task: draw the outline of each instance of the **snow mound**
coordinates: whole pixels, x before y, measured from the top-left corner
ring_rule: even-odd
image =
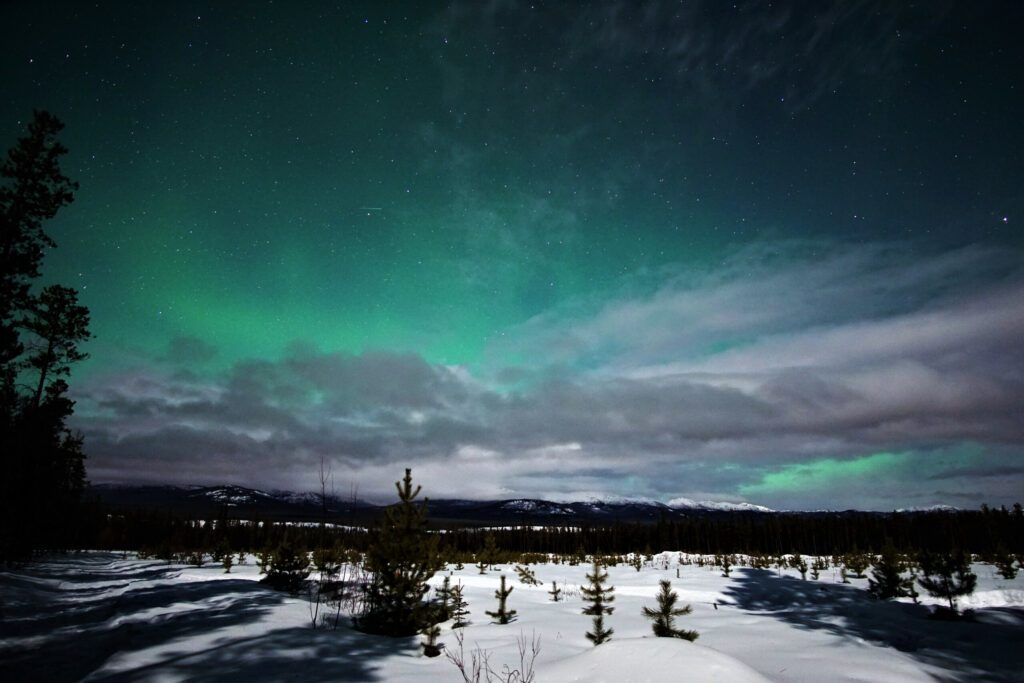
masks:
[[[769,680],[743,663],[718,651],[679,639],[646,637],[638,638],[613,640],[577,655],[572,656],[537,671],[544,679],[564,683],[580,682],[595,683],[621,683],[626,680],[635,683],[675,683],[681,680],[701,682],[740,683],[765,683]]]

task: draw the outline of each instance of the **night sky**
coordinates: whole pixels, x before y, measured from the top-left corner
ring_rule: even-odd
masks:
[[[60,246],[46,257],[44,279],[76,287],[92,313],[94,338],[72,384],[92,482],[228,483],[311,490],[323,455],[340,492],[385,497],[408,465],[429,496],[743,500],[783,509],[1008,505],[1024,495],[1024,2],[695,2],[529,3],[498,1],[453,3],[5,3],[0,11],[0,144],[13,146],[36,107],[64,120],[65,172],[81,184],[76,201],[46,226]]]

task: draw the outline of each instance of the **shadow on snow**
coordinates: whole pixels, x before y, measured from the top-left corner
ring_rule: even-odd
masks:
[[[11,640],[0,648],[0,680],[76,681],[81,680],[123,681],[167,677],[195,680],[244,680],[365,681],[375,679],[373,662],[380,656],[405,651],[412,657],[419,651],[415,639],[374,638],[348,630],[318,631],[302,627],[272,630],[249,637],[218,637],[218,630],[256,624],[289,597],[250,580],[220,579],[182,583],[173,582],[182,568],[159,563],[119,567],[114,555],[104,555],[100,562],[95,555],[81,562],[76,558],[31,567],[28,573],[0,573],[0,588],[6,598],[0,623],[0,637]],[[98,672],[110,658],[159,646],[165,647],[155,662],[120,671]],[[179,640],[204,637],[200,650],[192,649],[186,641],[178,651],[167,648]],[[168,584],[132,587],[133,582],[168,580]]]
[[[925,663],[946,670],[940,674],[932,673],[940,680],[953,682],[982,681],[1024,681],[1024,608],[987,608],[974,611],[975,620],[946,621],[929,619],[930,609],[924,606],[891,601],[878,601],[863,589],[843,584],[829,584],[777,575],[767,570],[741,569],[725,592],[742,610],[765,613],[803,629],[823,630],[845,638],[858,639],[893,648]]]

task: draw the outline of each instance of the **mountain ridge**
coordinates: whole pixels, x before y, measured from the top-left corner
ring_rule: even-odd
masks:
[[[246,517],[288,520],[316,521],[324,518],[349,523],[370,523],[378,518],[386,505],[329,494],[325,506],[318,493],[255,489],[231,484],[214,486],[155,484],[145,485],[123,484],[94,484],[86,490],[86,498],[95,499],[112,508],[141,508],[160,509],[187,515]],[[882,512],[849,510],[781,511],[750,503],[696,501],[686,498],[675,498],[668,503],[632,498],[617,498],[562,502],[528,497],[485,500],[441,498],[429,500],[429,513],[432,520],[454,524],[537,524],[553,526],[584,523],[653,522],[699,516],[789,514],[888,514]],[[926,511],[956,511],[948,506],[937,506]],[[893,512],[909,514],[925,510],[904,509]]]

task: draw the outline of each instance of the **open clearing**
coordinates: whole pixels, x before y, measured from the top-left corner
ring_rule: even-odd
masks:
[[[531,565],[543,586],[521,585],[511,566],[501,566],[481,576],[473,565],[449,573],[464,586],[472,623],[463,630],[467,658],[475,647],[487,652],[494,670],[521,665],[517,637],[541,641],[535,665],[536,681],[937,681],[1024,681],[1024,578],[1003,581],[988,564],[976,564],[978,589],[960,604],[974,610],[974,619],[953,622],[927,619],[935,600],[923,596],[924,605],[873,600],[862,578],[845,585],[831,569],[815,580],[801,580],[796,571],[738,568],[726,579],[718,568],[679,563],[679,553],[659,554],[640,571],[624,564],[608,569],[615,591],[615,611],[605,622],[615,630],[611,642],[595,648],[584,636],[590,625],[578,589],[590,567],[559,564]],[[461,674],[446,657],[424,658],[417,638],[390,639],[353,631],[345,617],[337,630],[311,629],[308,601],[263,587],[253,557],[227,574],[217,564],[198,567],[135,558],[130,554],[90,552],[54,558],[0,575],[0,681],[92,681],[263,680],[330,681],[461,681]],[[694,613],[677,619],[677,626],[700,632],[697,642],[654,638],[640,607],[654,605],[659,579],[667,579]],[[494,593],[502,573],[515,588],[507,604],[519,617],[509,625],[492,624],[483,611],[496,609]],[[444,624],[440,641],[448,650],[459,647],[449,624]],[[565,601],[553,603],[547,593],[552,579],[565,589]]]

